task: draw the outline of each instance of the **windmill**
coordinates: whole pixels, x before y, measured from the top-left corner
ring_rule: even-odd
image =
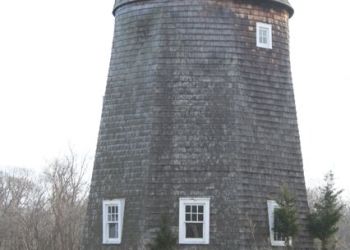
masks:
[[[289,57],[289,39],[288,22],[294,11],[287,0],[116,0],[113,13],[115,17],[115,31],[108,80],[105,94],[91,186],[83,244],[85,249],[147,249],[147,245],[156,235],[162,214],[168,216],[171,228],[178,237],[177,249],[261,249],[269,247],[283,248],[283,237],[273,232],[273,211],[282,185],[286,185],[295,196],[298,211],[299,235],[292,239],[295,249],[312,249],[312,241],[306,230],[306,218],[308,209]]]

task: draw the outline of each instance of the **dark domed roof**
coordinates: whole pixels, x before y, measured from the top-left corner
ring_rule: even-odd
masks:
[[[266,0],[268,1],[279,5],[284,7],[289,13],[290,18],[293,15],[294,11],[294,10],[290,4],[288,0]],[[115,0],[115,4],[113,10],[113,14],[115,13],[116,9],[128,3],[129,3],[137,1],[141,1],[139,0]],[[256,0],[259,1],[263,1],[261,0]]]
[[[275,2],[277,4],[283,5],[287,10],[289,13],[290,17],[294,14],[294,10],[288,0],[268,0],[271,2]]]

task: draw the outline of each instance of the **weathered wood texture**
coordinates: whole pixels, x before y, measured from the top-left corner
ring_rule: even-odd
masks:
[[[288,28],[289,10],[281,5],[266,1],[198,0],[148,0],[130,2],[117,8],[115,12],[115,33],[108,81],[105,95],[88,208],[86,230],[84,236],[84,249],[144,249],[145,244],[159,224],[160,214],[170,214],[175,232],[178,227],[179,197],[211,197],[210,245],[178,246],[178,249],[252,249],[270,246],[266,200],[276,199],[284,183],[296,194],[301,234],[293,240],[295,249],[312,249],[312,242],[305,229],[305,220],[308,210],[290,66]],[[122,245],[102,246],[101,209],[102,199],[126,198]],[[256,22],[270,23],[273,27],[273,50],[256,48]],[[256,225],[254,241],[249,221]]]

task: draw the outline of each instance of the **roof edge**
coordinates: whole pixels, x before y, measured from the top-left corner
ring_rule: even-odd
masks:
[[[279,5],[285,7],[289,14],[289,17],[292,17],[294,13],[294,9],[293,8],[289,2],[288,0],[268,0],[268,1]],[[144,0],[115,0],[115,2],[112,13],[115,15],[116,10],[122,6],[133,2],[146,1]]]
[[[292,17],[294,13],[294,9],[293,8],[289,2],[288,0],[270,0],[270,2],[272,2],[282,6],[288,11],[290,19]]]

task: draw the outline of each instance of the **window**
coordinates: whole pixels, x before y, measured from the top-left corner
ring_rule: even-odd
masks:
[[[117,199],[115,200],[104,200],[103,203],[103,244],[119,244],[121,243],[122,231],[123,222],[124,208],[125,200],[123,199]]]
[[[268,200],[267,203],[268,209],[268,213],[269,225],[270,235],[271,245],[274,246],[285,246],[285,238],[281,233],[275,232],[273,231],[275,220],[274,212],[279,206],[276,201],[272,200]]]
[[[180,198],[179,215],[179,244],[209,244],[209,233],[210,211],[210,198]]]
[[[269,24],[261,23],[257,23],[256,26],[256,30],[257,34],[256,35],[257,43],[257,47],[272,49],[272,26]]]

